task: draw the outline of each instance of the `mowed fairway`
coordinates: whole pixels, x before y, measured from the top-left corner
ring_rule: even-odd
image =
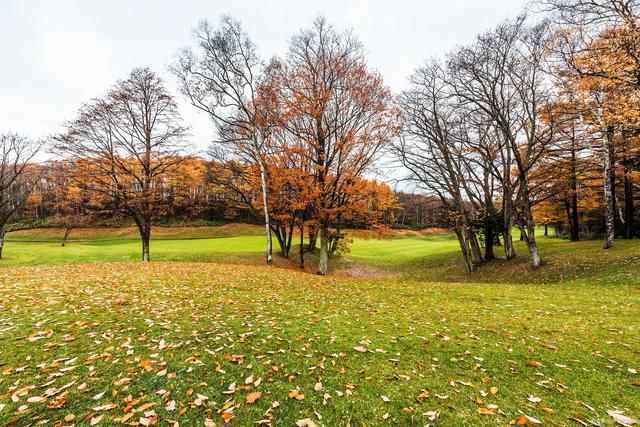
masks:
[[[599,251],[600,242],[571,243],[555,239],[542,239],[541,248],[548,261],[541,271],[529,272],[523,246],[516,246],[521,256],[506,269],[487,264],[474,277],[461,274],[454,240],[448,235],[409,235],[388,240],[356,239],[351,252],[337,261],[332,278],[297,271],[283,260],[276,261],[285,268],[259,267],[263,237],[240,230],[209,236],[193,230],[188,237],[215,237],[195,240],[178,240],[168,231],[152,243],[152,264],[137,263],[139,243],[98,232],[61,249],[46,232],[22,235],[22,240],[52,240],[38,243],[7,242],[0,270],[0,425],[167,425],[177,420],[182,425],[290,425],[307,418],[318,426],[409,425],[505,425],[537,419],[544,425],[615,425],[607,410],[619,410],[636,419],[640,414],[640,242],[619,242],[611,252]]]

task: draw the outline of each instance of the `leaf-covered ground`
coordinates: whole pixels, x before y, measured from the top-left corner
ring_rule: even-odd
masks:
[[[15,266],[0,269],[0,425],[217,425],[354,425],[522,425],[540,422],[545,425],[614,425],[615,419],[640,418],[640,287],[632,266],[625,269],[616,284],[589,280],[547,284],[437,283],[390,277],[382,279],[324,278],[288,270],[255,266],[172,262]],[[624,252],[612,254],[626,260]],[[352,260],[359,259],[356,247]]]

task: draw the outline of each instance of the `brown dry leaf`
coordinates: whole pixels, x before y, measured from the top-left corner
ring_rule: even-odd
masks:
[[[620,425],[627,427],[631,427],[639,423],[638,422],[638,421],[623,414],[623,411],[607,410],[607,414],[611,416],[614,420],[614,421]]]
[[[225,358],[226,359],[234,363],[240,364],[244,362],[245,356],[243,355],[230,355],[228,354],[224,356]]]
[[[493,394],[497,394],[498,390],[498,388],[494,386],[490,388],[490,393]]]
[[[526,425],[543,424],[538,419],[526,415],[522,415],[509,423],[512,425]]]
[[[299,387],[296,387],[296,389],[292,391],[288,394],[288,398],[291,399],[302,400],[305,398],[304,394],[301,394],[300,391]]]
[[[90,421],[90,425],[96,425],[102,420],[103,416],[104,415],[100,415],[98,416],[92,417]]]
[[[430,394],[428,391],[424,390],[422,390],[420,394],[417,397],[418,400],[429,398]]]
[[[296,426],[299,427],[317,427],[317,425],[309,418],[304,418],[306,419],[297,420],[296,422]]]
[[[323,386],[321,382],[317,382],[314,386],[314,391],[321,391],[323,387]]]
[[[236,416],[231,412],[223,412],[221,415],[221,416],[226,423],[227,423]]]
[[[64,420],[65,422],[69,422],[75,419],[75,415],[71,413],[69,413],[64,418]]]
[[[260,397],[262,393],[260,391],[256,391],[256,392],[249,393],[246,397],[246,401],[248,404],[252,404]]]
[[[534,361],[530,361],[528,364],[529,367],[541,367],[544,365],[541,362],[533,360]]]
[[[493,415],[495,414],[494,411],[488,408],[478,408],[477,411],[478,414],[483,415]]]
[[[358,352],[365,353],[368,351],[365,347],[361,346],[356,346],[358,347],[353,347],[354,350]]]

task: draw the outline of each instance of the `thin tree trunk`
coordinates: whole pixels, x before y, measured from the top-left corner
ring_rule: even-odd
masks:
[[[146,262],[150,261],[150,241],[151,227],[150,218],[135,218],[136,225],[138,226],[139,233],[141,238],[142,248],[142,261]]]
[[[615,150],[614,146],[611,142],[613,138],[613,129],[611,126],[608,131],[608,153],[610,165],[611,195],[611,201],[613,214],[614,224],[614,234],[613,238],[615,239],[619,234],[621,223],[620,218],[616,219],[616,214],[615,214],[618,210],[617,198],[616,189],[616,173],[615,166],[616,162],[615,157]]]
[[[463,259],[467,273],[472,273],[476,267],[471,259],[470,250],[468,243],[462,231],[457,227],[456,227],[455,231],[459,244],[463,257]]]
[[[539,253],[535,236],[535,225],[530,198],[528,185],[526,178],[520,180],[523,186],[522,191],[522,197],[524,220],[524,224],[520,224],[521,234],[531,255],[533,268],[536,269],[543,263]]]
[[[317,244],[318,231],[317,228],[313,227],[309,229],[309,240],[307,252],[313,252],[316,250]]]
[[[275,234],[277,240],[280,248],[281,255],[286,258],[288,257],[288,253],[286,245],[286,228],[281,228],[280,225],[275,225],[272,230],[272,233]]]
[[[483,259],[480,247],[476,235],[472,229],[468,228],[467,233],[467,241],[469,242],[469,246],[471,251],[472,262],[476,265],[482,264]]]
[[[260,172],[261,185],[263,204],[263,209],[265,222],[266,242],[266,263],[269,265],[273,263],[272,247],[271,224],[269,211],[268,204],[268,194],[266,176],[266,171],[262,159],[258,161]]]
[[[548,224],[545,223],[544,226],[544,236],[547,237],[548,235]]]
[[[64,247],[69,236],[73,228],[67,227],[65,230],[61,244],[62,247]]]
[[[289,232],[288,238],[286,242],[286,248],[287,258],[288,258],[291,248],[295,225],[295,219],[290,222],[289,227],[288,234]]]
[[[149,249],[150,243],[150,237],[148,236],[143,236],[142,239],[142,259],[145,263],[150,261],[150,247]]]
[[[632,239],[633,237],[634,209],[633,190],[633,184],[631,176],[631,170],[628,159],[625,159],[624,166],[624,188],[625,210],[624,239]]]
[[[304,222],[301,222],[300,229],[300,246],[299,251],[300,259],[300,263],[299,265],[301,269],[304,269],[305,265],[304,256],[305,251],[304,242]]]
[[[532,265],[534,269],[536,269],[541,266],[542,260],[539,254],[535,237],[535,226],[531,225],[530,221],[527,221],[527,225],[521,225],[521,228],[523,235],[524,240],[531,255],[532,259]]]
[[[3,224],[1,227],[0,225],[0,259],[2,259],[3,248],[5,239],[6,232]]]
[[[485,250],[484,257],[487,261],[495,259],[495,254],[493,249],[495,240],[493,224],[491,218],[485,226],[484,232]]]
[[[613,192],[612,171],[613,165],[611,161],[612,157],[610,156],[611,146],[609,138],[610,131],[608,129],[607,132],[603,133],[603,180],[604,194],[605,216],[605,240],[603,246],[604,249],[608,249],[612,247],[614,243],[615,233],[615,210],[613,196]]]
[[[329,244],[329,239],[330,239],[328,226],[323,225],[320,231],[320,249],[318,271],[318,275],[326,275],[328,270]]]
[[[508,199],[503,202],[503,228],[502,232],[503,236],[503,241],[505,256],[507,260],[514,258],[516,255],[513,244],[512,230],[513,228],[513,220],[512,216],[511,207],[510,194]]]
[[[579,232],[578,200],[577,185],[577,159],[574,144],[572,144],[571,157],[571,174],[570,178],[571,196],[571,214],[569,218],[571,239],[573,241],[580,241]]]

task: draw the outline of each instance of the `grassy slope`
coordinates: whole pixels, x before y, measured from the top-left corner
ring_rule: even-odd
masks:
[[[138,400],[133,409],[151,402],[161,421],[178,418],[182,425],[201,425],[207,417],[221,424],[219,411],[227,400],[233,400],[234,425],[250,425],[261,419],[275,400],[281,405],[270,412],[275,425],[291,425],[292,421],[308,417],[323,425],[426,425],[429,411],[440,412],[436,425],[503,425],[525,413],[549,425],[569,425],[577,418],[611,424],[607,409],[624,409],[627,415],[640,418],[640,376],[628,370],[640,370],[640,334],[637,321],[640,314],[640,243],[620,241],[613,251],[601,252],[598,242],[572,243],[542,238],[543,253],[549,262],[541,271],[529,273],[525,257],[506,266],[488,265],[472,277],[460,274],[454,240],[447,236],[416,236],[384,241],[357,239],[348,257],[337,262],[337,273],[359,269],[379,271],[388,278],[322,278],[302,273],[262,267],[195,263],[103,264],[45,265],[51,262],[136,259],[138,242],[83,242],[60,248],[52,244],[9,242],[0,279],[0,402],[0,423],[13,420],[21,426],[38,417],[54,422],[73,412],[76,425],[87,425],[92,417],[103,413],[102,426],[125,414],[128,394]],[[260,262],[261,239],[258,235],[205,240],[153,242],[154,259]],[[26,399],[72,382],[62,408],[45,410],[59,395],[37,404]],[[250,375],[262,382],[230,394],[223,394],[234,381],[239,388]],[[246,404],[245,395],[256,390],[263,393],[253,406]],[[10,397],[17,389],[36,386],[14,403]],[[50,328],[51,336],[31,341],[23,338]],[[303,400],[288,399],[288,393],[298,387],[305,396]],[[477,409],[497,405],[493,415],[478,415]],[[224,357],[232,354],[246,356],[240,365]],[[116,408],[103,412],[91,409],[114,402]],[[209,399],[199,407],[195,402],[198,392]],[[170,400],[176,400],[176,411],[163,409]],[[128,422],[144,417],[144,410],[133,415]],[[131,383],[118,385],[117,378],[130,378]],[[542,399],[539,403],[526,400],[530,395]],[[313,391],[317,381],[323,384],[322,391]],[[416,399],[424,389],[430,397]],[[176,378],[157,375],[165,370]],[[332,397],[323,405],[324,392]],[[353,350],[361,345],[367,352]]]

